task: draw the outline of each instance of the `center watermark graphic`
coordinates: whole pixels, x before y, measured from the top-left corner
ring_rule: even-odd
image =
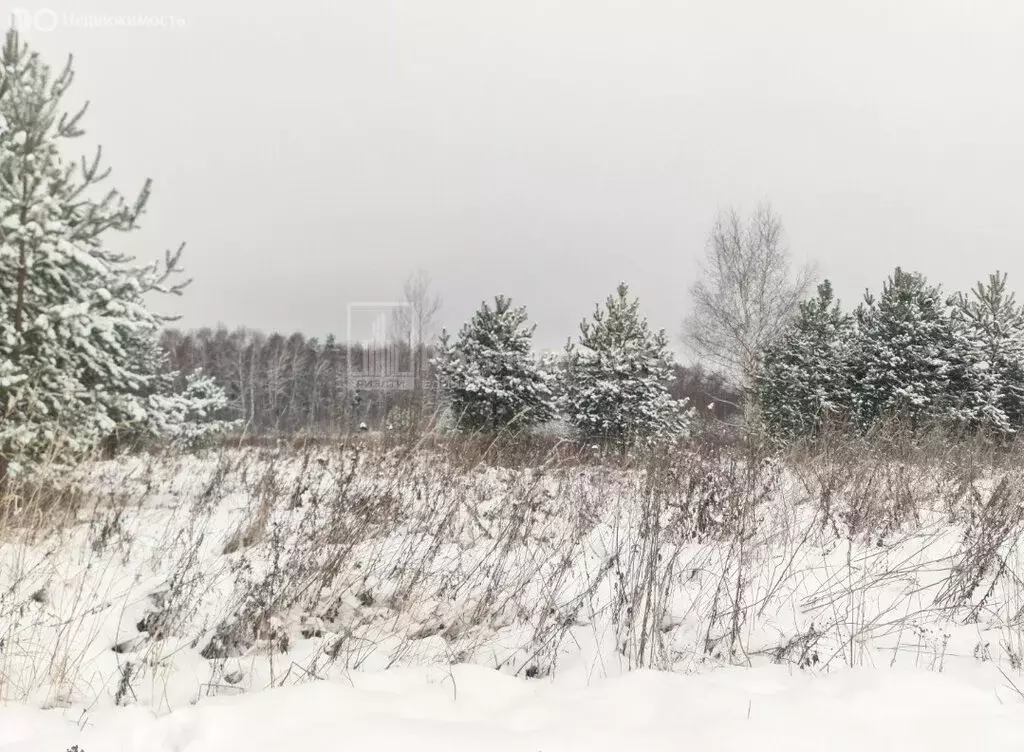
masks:
[[[357,390],[388,391],[413,389],[415,382],[414,360],[412,353],[415,343],[411,325],[413,308],[407,303],[377,302],[350,303],[347,308],[347,353],[349,386]]]
[[[18,7],[10,12],[10,22],[15,29],[23,31],[52,32],[58,29],[157,29],[172,30],[184,28],[186,24],[185,18],[171,14],[122,14],[86,13],[59,11],[47,7],[31,9]]]

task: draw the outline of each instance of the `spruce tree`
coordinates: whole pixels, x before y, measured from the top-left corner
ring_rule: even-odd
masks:
[[[20,41],[14,30],[8,32],[0,59],[0,466],[30,466],[45,454],[57,460],[80,456],[116,435],[151,431],[141,426],[161,426],[175,436],[182,433],[176,410],[160,415],[169,405],[160,372],[163,360],[157,336],[165,320],[147,308],[146,296],[151,293],[180,293],[184,285],[173,282],[181,252],[168,254],[163,265],[134,266],[131,258],[109,249],[109,235],[133,231],[150,195],[149,181],[131,203],[115,190],[96,195],[97,187],[110,173],[101,167],[100,150],[92,160],[65,162],[62,150],[83,132],[80,125],[85,108],[72,115],[63,111],[61,102],[73,80],[71,59],[57,75]]]
[[[493,308],[485,301],[453,342],[447,332],[443,331],[439,339],[438,352],[433,361],[438,373],[441,388],[458,425],[461,429],[491,431],[512,427],[523,428],[552,419],[555,412],[548,374],[535,361],[530,345],[535,327],[527,324],[528,317],[525,307],[513,307],[510,299],[504,296],[496,296]]]
[[[844,420],[852,415],[853,395],[850,380],[850,348],[854,330],[852,316],[842,312],[834,296],[831,283],[826,279],[818,288],[818,296],[800,304],[797,315],[781,336],[765,350],[755,383],[762,421],[769,434],[782,439],[797,439],[815,434],[827,419]]]
[[[585,437],[624,445],[676,436],[688,429],[691,413],[686,402],[672,398],[668,388],[672,381],[672,358],[664,330],[652,332],[646,320],[639,315],[639,300],[629,298],[628,286],[620,283],[615,295],[607,297],[604,308],[597,306],[591,319],[582,321],[578,344],[568,343],[567,348],[563,408],[566,417]]]

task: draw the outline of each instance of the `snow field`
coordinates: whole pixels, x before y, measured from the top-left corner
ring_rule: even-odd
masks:
[[[718,456],[630,470],[581,465],[509,469],[464,467],[433,453],[237,450],[200,457],[130,458],[83,468],[82,478],[100,499],[76,510],[76,522],[44,531],[27,506],[7,520],[0,545],[0,693],[0,743],[15,749],[222,749],[321,748],[335,744],[493,746],[499,749],[602,749],[637,743],[667,749],[692,744],[727,750],[760,738],[764,747],[941,749],[968,742],[993,749],[1018,740],[1022,644],[1017,486],[980,474],[965,494],[961,474],[944,467],[888,466],[890,484],[851,483],[823,503],[818,474],[770,461],[754,469]]]

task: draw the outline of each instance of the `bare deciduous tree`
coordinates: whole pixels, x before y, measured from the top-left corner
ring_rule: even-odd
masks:
[[[403,287],[403,301],[407,306],[396,311],[394,325],[408,346],[411,368],[414,378],[415,402],[417,406],[422,407],[429,368],[429,345],[437,334],[438,314],[442,306],[442,298],[434,292],[430,275],[424,270],[420,269],[408,278]]]
[[[683,324],[683,341],[698,357],[707,359],[725,371],[743,389],[745,406],[749,408],[751,382],[763,350],[783,329],[813,285],[816,275],[815,267],[808,265],[794,270],[785,243],[781,220],[768,204],[760,204],[746,221],[733,208],[720,212],[708,238],[701,279],[690,288],[694,308]]]
[[[436,333],[437,319],[442,303],[441,297],[434,293],[430,276],[426,271],[420,269],[407,279],[403,287],[403,298],[408,307],[398,312],[398,323],[410,343],[425,343],[431,340]]]

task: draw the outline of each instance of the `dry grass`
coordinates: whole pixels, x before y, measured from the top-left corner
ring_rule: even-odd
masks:
[[[598,675],[618,666],[678,669],[719,662],[745,664],[764,659],[818,669],[910,655],[938,671],[953,652],[943,624],[999,629],[998,644],[975,649],[976,659],[1019,661],[1024,608],[1017,554],[1024,522],[1024,489],[1016,450],[878,435],[863,439],[827,437],[814,446],[783,453],[764,448],[694,443],[653,452],[623,453],[549,438],[406,435],[352,436],[344,440],[248,441],[245,447],[219,448],[204,457],[141,457],[15,488],[0,508],[0,556],[8,574],[0,594],[0,695],[53,704],[104,694],[117,702],[172,703],[161,690],[182,651],[197,651],[209,665],[208,692],[238,688],[244,675],[261,674],[263,684],[283,684],[368,667],[430,660],[475,661],[530,678],[557,674],[569,653],[587,653]],[[125,562],[146,563],[159,581],[143,600],[112,573]],[[107,669],[89,663],[104,626],[100,612],[124,620]],[[317,645],[297,662],[293,649],[299,640]]]

